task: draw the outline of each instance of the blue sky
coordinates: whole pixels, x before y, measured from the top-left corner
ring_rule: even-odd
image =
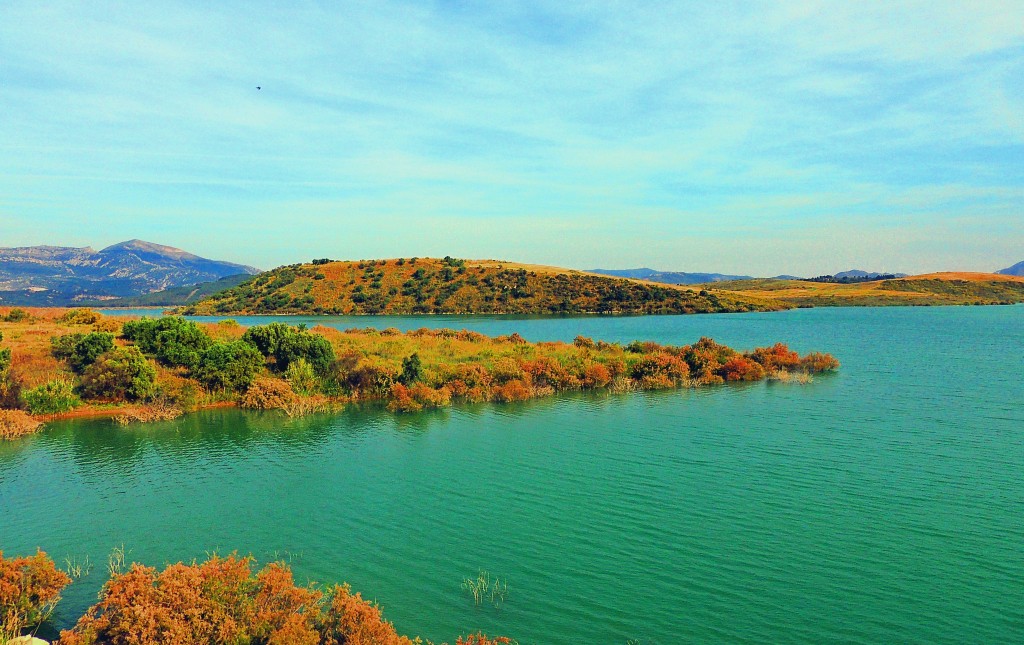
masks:
[[[171,3],[49,2],[6,0],[0,4],[0,245],[105,245],[135,237],[266,268],[316,257],[355,258],[445,255],[516,260],[582,268],[648,266],[668,270],[807,275],[857,268],[894,271],[995,270],[1024,259],[1024,2],[1007,2],[531,2]]]

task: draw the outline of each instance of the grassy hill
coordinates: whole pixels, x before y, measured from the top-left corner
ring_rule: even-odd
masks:
[[[727,296],[746,295],[779,300],[799,307],[836,306],[967,305],[1009,304],[1024,302],[1024,278],[1006,275],[979,273],[934,273],[879,281],[848,284],[769,279],[737,281],[702,285],[701,287]]]
[[[762,311],[781,310],[791,306],[770,297],[725,293],[602,276],[552,267],[493,261],[471,261],[454,259],[417,258],[361,261],[325,261],[281,267],[255,277],[235,287],[178,310],[186,314],[279,314],[302,313],[333,314],[529,314],[576,313],[660,314]]]

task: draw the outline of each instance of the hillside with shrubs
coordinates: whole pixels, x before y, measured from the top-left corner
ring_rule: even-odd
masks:
[[[296,415],[370,402],[401,413],[462,402],[514,402],[569,391],[626,391],[709,386],[733,381],[808,380],[812,374],[835,370],[839,363],[828,354],[812,353],[802,357],[781,343],[743,353],[706,338],[676,346],[639,341],[627,344],[609,343],[580,336],[572,342],[528,342],[517,334],[491,337],[467,330],[425,329],[410,331],[292,326],[278,322],[245,328],[230,320],[205,324],[179,317],[130,319],[109,317],[87,310],[15,310],[0,311],[0,437],[13,438],[36,430],[41,420],[85,414],[107,414],[122,422],[169,419],[204,406],[231,405]]]
[[[446,314],[677,314],[782,310],[790,306],[768,298],[714,293],[710,291],[588,274],[577,271],[486,261],[468,261],[447,257],[442,259],[422,258],[334,262],[326,259],[283,267],[262,274],[177,311],[184,314]]]

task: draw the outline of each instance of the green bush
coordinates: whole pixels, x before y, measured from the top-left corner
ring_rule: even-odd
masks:
[[[51,338],[51,353],[57,358],[67,361],[73,370],[77,373],[81,373],[101,355],[114,348],[113,334],[104,332],[94,332],[89,334],[75,333]]]
[[[68,378],[59,378],[28,390],[22,391],[21,396],[27,410],[32,414],[50,414],[70,411],[80,405],[81,401],[74,391],[74,382]]]
[[[192,371],[192,375],[208,387],[225,389],[233,391],[245,391],[263,369],[264,359],[258,350],[248,343],[238,340],[236,341],[214,343],[201,354],[196,368]]]
[[[193,370],[198,364],[202,353],[214,343],[213,339],[196,323],[180,317],[166,317],[158,319],[143,318],[139,320],[126,322],[122,329],[122,337],[132,341],[145,353],[154,355],[161,363],[171,366],[183,366]]]
[[[304,358],[300,358],[290,363],[285,373],[285,378],[292,388],[294,392],[304,395],[308,395],[312,394],[319,389],[319,380],[311,365]]]
[[[156,375],[156,371],[137,347],[118,347],[100,356],[93,364],[87,367],[83,373],[81,391],[86,398],[102,399],[113,401],[146,399],[153,393]]]
[[[318,375],[322,376],[328,373],[335,358],[333,348],[326,338],[308,332],[304,329],[289,326],[282,323],[272,323],[267,325],[252,327],[243,335],[242,340],[256,348],[263,356],[274,359],[274,370],[284,373],[292,362],[301,358],[308,362]]]

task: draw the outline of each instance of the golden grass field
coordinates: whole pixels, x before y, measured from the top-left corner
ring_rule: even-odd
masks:
[[[710,291],[749,295],[769,299],[776,299],[797,306],[870,306],[1006,304],[1024,302],[1024,278],[997,274],[958,272],[944,272],[910,276],[905,278],[848,284],[810,282],[806,281],[765,279],[713,283],[699,286]]]

